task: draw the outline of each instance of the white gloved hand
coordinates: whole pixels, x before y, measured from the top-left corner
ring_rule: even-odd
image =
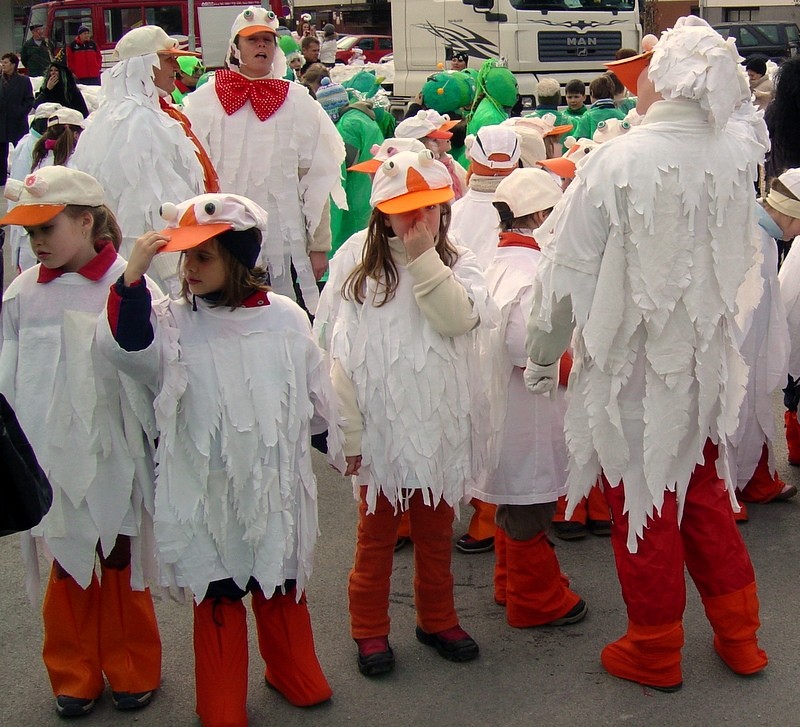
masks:
[[[528,390],[535,394],[546,394],[552,392],[558,384],[559,372],[559,362],[557,361],[548,365],[540,365],[528,359],[524,372],[524,381]]]

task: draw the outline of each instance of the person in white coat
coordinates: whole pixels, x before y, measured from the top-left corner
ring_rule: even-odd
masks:
[[[508,624],[520,628],[547,625],[566,625],[582,621],[588,610],[586,602],[568,588],[548,534],[558,498],[566,491],[567,452],[563,426],[565,409],[564,380],[554,389],[552,398],[537,397],[526,390],[523,375],[527,354],[525,350],[526,325],[533,299],[533,285],[541,255],[535,234],[562,196],[560,185],[544,169],[517,169],[499,184],[493,200],[502,224],[495,258],[486,272],[488,290],[501,310],[501,325],[482,335],[481,356],[494,362],[489,390],[491,432],[496,433],[490,452],[489,475],[473,489],[472,496],[497,506],[495,544],[495,601],[505,606]],[[562,371],[568,373],[570,357],[567,353]]]

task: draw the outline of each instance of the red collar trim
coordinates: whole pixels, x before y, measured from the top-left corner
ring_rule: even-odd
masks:
[[[270,304],[267,292],[265,291],[257,291],[244,299],[241,307],[248,308],[262,307]]]
[[[535,250],[541,250],[534,237],[522,235],[518,233],[510,231],[500,232],[498,247],[522,247]]]
[[[117,253],[113,245],[109,240],[101,241],[102,246],[98,251],[97,255],[76,272],[89,280],[96,282],[100,280],[107,272],[117,259]],[[61,276],[65,272],[62,268],[54,269],[49,269],[40,264],[37,280],[38,283],[47,283]]]

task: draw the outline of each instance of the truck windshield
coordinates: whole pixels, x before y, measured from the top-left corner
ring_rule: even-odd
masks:
[[[590,11],[621,12],[632,11],[635,6],[635,0],[510,0],[510,4],[517,10],[524,11],[558,12],[563,11]]]

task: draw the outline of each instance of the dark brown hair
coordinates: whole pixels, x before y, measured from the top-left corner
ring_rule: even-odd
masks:
[[[342,285],[341,294],[347,300],[351,299],[360,304],[365,303],[367,283],[370,278],[376,282],[383,297],[378,302],[377,291],[371,303],[380,308],[394,297],[398,284],[398,272],[389,247],[389,238],[391,230],[387,216],[374,207],[368,224],[366,241],[363,248],[361,259]],[[451,206],[447,203],[441,203],[441,216],[435,249],[443,262],[450,268],[458,260],[457,248],[448,240],[447,234],[452,217]]]
[[[54,165],[59,166],[64,165],[73,153],[82,130],[81,127],[68,124],[55,124],[47,129],[33,147],[31,171],[36,170],[47,155],[46,141],[54,140],[56,144],[53,148],[54,158]]]
[[[118,252],[122,241],[122,233],[112,211],[105,205],[95,207],[79,205],[67,205],[63,212],[75,220],[87,211],[93,216],[92,238],[96,249],[101,241],[110,241]]]
[[[592,80],[589,86],[589,94],[592,100],[595,101],[603,99],[614,99],[614,83],[607,74],[605,74]]]
[[[211,238],[206,242],[213,243],[215,251],[220,255],[225,269],[225,281],[215,300],[209,303],[214,307],[230,307],[231,311],[241,306],[245,299],[257,291],[269,291],[270,287],[266,283],[267,278],[266,271],[260,267],[248,268],[238,260],[215,238]],[[180,294],[188,302],[192,296],[185,278],[182,273],[182,263],[181,266],[181,289]],[[181,264],[185,255],[181,254]]]

